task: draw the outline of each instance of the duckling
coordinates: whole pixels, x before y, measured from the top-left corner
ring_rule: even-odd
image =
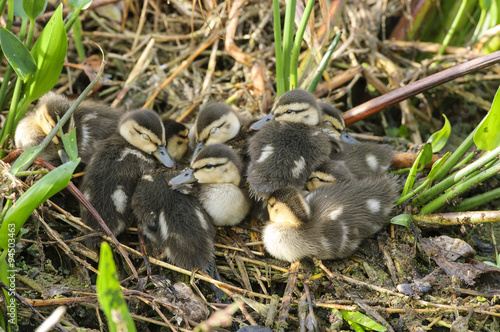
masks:
[[[307,190],[311,191],[321,186],[325,185],[334,184],[340,182],[351,181],[356,179],[356,178],[349,169],[346,164],[344,160],[328,160],[321,165],[312,172],[309,176],[306,186]]]
[[[193,156],[195,156],[205,145],[220,144],[224,143],[232,147],[240,156],[245,156],[247,144],[247,139],[250,133],[249,128],[250,124],[254,121],[253,117],[245,113],[237,113],[228,105],[224,103],[215,103],[201,109],[192,128],[193,133],[191,134],[194,138],[196,142],[196,147]]]
[[[166,138],[164,127],[158,115],[150,110],[141,109],[127,113],[122,117],[117,132],[110,137],[101,142],[86,168],[86,172],[81,187],[81,191],[90,203],[94,206],[115,236],[119,235],[125,228],[133,225],[136,221],[131,210],[131,199],[137,183],[143,175],[150,173],[157,167],[157,159],[169,168],[173,167],[174,163],[165,150]],[[98,229],[98,223],[88,211],[82,205],[81,210],[82,221],[94,229]],[[98,244],[91,242],[88,244],[93,245]]]
[[[386,223],[392,207],[393,202],[397,196],[397,184],[389,175],[381,177],[349,182],[344,182],[319,188],[314,190],[304,198],[296,187],[290,186],[279,189],[270,195],[268,202],[269,221],[265,226],[263,232],[263,240],[265,248],[273,257],[290,262],[306,257],[314,256],[319,259],[336,259],[348,257],[358,248],[362,241],[370,237],[382,229]]]
[[[241,222],[248,214],[252,205],[248,195],[242,187],[243,180],[242,173],[242,163],[241,159],[238,155],[231,147],[221,144],[205,146],[194,158],[191,163],[190,168],[168,182],[172,186],[178,190],[180,184],[197,182],[200,187],[188,192],[196,196],[207,213],[212,217],[213,221],[216,226],[233,226]]]
[[[121,110],[114,108],[92,101],[83,101],[74,112],[71,120],[64,126],[63,131],[68,132],[75,126],[77,129],[77,140],[78,150],[82,163],[87,164],[90,160],[92,155],[96,150],[99,142],[112,135],[116,130],[120,117],[124,114]],[[26,149],[40,144],[45,137],[55,126],[59,118],[62,118],[73,103],[66,96],[50,92],[41,97],[36,109],[32,112],[27,114],[19,123],[16,129],[14,140],[17,147]],[[46,149],[38,156],[48,161],[54,161],[59,159],[61,154],[60,137],[56,136]]]
[[[337,140],[347,143],[360,143],[353,137],[347,133],[346,129],[345,122],[339,110],[333,106],[328,103],[322,102],[318,102],[318,106],[320,107],[322,113],[321,122],[320,126],[326,129],[332,133]]]
[[[167,143],[166,146],[167,154],[177,163],[182,162],[187,153],[188,149],[189,142],[188,141],[189,129],[183,124],[171,119],[165,119],[163,123],[167,137],[166,138]]]
[[[138,183],[132,198],[132,211],[136,218],[142,223],[144,236],[149,240],[155,254],[163,252],[169,261],[173,264],[190,270],[199,269],[207,273],[214,264],[214,249],[213,242],[215,235],[215,228],[210,217],[205,211],[196,198],[190,195],[185,195],[168,187],[168,180],[180,173],[163,167],[142,176]]]
[[[311,126],[321,126],[332,138],[332,146],[336,148],[331,150],[330,159],[345,162],[348,169],[357,178],[363,178],[385,173],[391,164],[393,150],[390,145],[379,144],[368,142],[359,142],[346,133],[345,128],[345,123],[339,111],[329,104],[323,103],[318,103],[313,95],[306,91],[297,89],[284,93],[278,100],[274,106],[269,116],[251,126],[252,129],[259,129],[264,123],[270,119],[274,119],[278,121],[287,121],[307,124]]]
[[[304,90],[296,89],[295,90],[291,90],[281,95],[274,105],[270,113],[249,127],[253,130],[260,130],[264,125],[272,120],[293,122],[297,123],[301,123],[312,126],[317,126],[320,122],[322,116],[321,109],[314,96],[310,93]]]
[[[300,188],[304,187],[310,174],[324,162],[328,161],[332,148],[332,141],[327,134],[309,125],[299,123],[272,121],[263,126],[250,140],[249,149],[250,162],[247,174],[247,178],[252,194],[259,199],[265,199],[269,194],[282,187],[290,185]]]

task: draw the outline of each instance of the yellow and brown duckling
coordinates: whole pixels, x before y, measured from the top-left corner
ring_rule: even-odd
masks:
[[[215,228],[210,217],[194,196],[182,194],[168,186],[168,181],[180,172],[161,167],[151,173],[144,175],[139,181],[132,198],[132,209],[135,216],[142,224],[143,233],[153,248],[153,254],[164,253],[167,260],[173,264],[190,270],[199,269],[207,273],[214,264],[214,246]]]
[[[224,103],[214,103],[201,109],[192,128],[190,135],[194,138],[196,146],[193,156],[197,154],[204,146],[216,144],[226,144],[232,147],[240,156],[244,156],[246,152],[247,140],[250,133],[248,128],[254,119],[250,114],[235,112],[230,106]]]
[[[319,125],[327,130],[338,140],[342,142],[349,143],[359,143],[356,139],[349,134],[346,130],[345,122],[339,110],[332,105],[328,103],[322,102],[318,102],[322,114],[321,117],[321,121]]]
[[[162,121],[165,129],[167,145],[166,146],[167,153],[175,162],[177,164],[181,163],[186,156],[189,148],[189,129],[183,124],[171,119],[167,119]]]
[[[263,232],[263,240],[266,250],[275,258],[290,262],[307,257],[313,256],[319,259],[338,259],[347,257],[353,253],[363,241],[381,230],[387,222],[393,203],[397,195],[397,183],[389,176],[382,176],[377,178],[339,183],[334,185],[324,186],[314,190],[304,198],[299,190],[291,185],[280,189],[271,194],[268,200],[269,221],[265,226]]]
[[[81,158],[82,163],[87,164],[90,160],[97,147],[100,142],[115,133],[120,117],[124,114],[121,110],[99,103],[91,101],[83,101],[76,109],[73,114],[71,121],[67,122],[63,129],[65,133],[76,127],[78,151]],[[32,112],[27,114],[18,124],[15,135],[15,141],[16,147],[26,149],[40,144],[43,140],[56,125],[58,118],[62,118],[67,111],[72,106],[73,102],[63,95],[49,92],[40,99],[36,109]],[[46,149],[40,153],[40,157],[48,161],[55,161],[60,159],[61,155],[65,156],[61,145],[60,137],[56,136]]]
[[[158,115],[151,111],[142,109],[126,113],[122,118],[116,133],[99,144],[97,149],[86,168],[86,172],[81,187],[81,191],[98,212],[116,237],[126,228],[133,225],[137,222],[131,211],[131,199],[137,183],[143,175],[150,173],[157,168],[158,160],[168,167],[173,167],[175,164],[168,154],[165,147],[166,143],[165,129]],[[85,207],[81,207],[81,220],[95,230],[100,229],[97,222]]]
[[[193,189],[187,191],[197,198],[207,213],[211,216],[213,221],[216,226],[233,226],[241,222],[248,214],[252,205],[247,193],[242,186],[244,181],[242,176],[243,168],[241,159],[238,155],[231,147],[221,144],[205,146],[194,158],[191,163],[190,168],[169,181],[169,185],[182,190],[182,184],[197,182],[197,185]]]

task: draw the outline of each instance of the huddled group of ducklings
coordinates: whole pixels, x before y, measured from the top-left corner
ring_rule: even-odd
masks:
[[[394,177],[387,174],[392,158],[392,147],[385,145],[357,141],[345,132],[345,124],[339,111],[329,104],[318,102],[313,95],[303,90],[296,89],[285,93],[276,102],[269,115],[259,120],[248,114],[235,111],[225,103],[215,103],[201,109],[191,129],[172,120],[162,121],[155,112],[142,109],[126,112],[92,102],[84,102],[75,111],[71,123],[77,129],[78,147],[86,172],[80,187],[83,194],[96,209],[116,237],[126,228],[142,224],[143,233],[156,253],[163,253],[170,262],[185,268],[207,270],[213,265],[215,226],[234,226],[252,215],[265,220],[262,237],[265,248],[275,258],[290,262],[312,256],[322,259],[344,258],[353,253],[364,239],[371,237],[385,225],[398,191],[398,184]],[[66,98],[50,92],[41,99],[37,108],[20,122],[15,139],[16,147],[27,148],[40,143],[72,103]],[[58,159],[61,150],[57,136],[40,157],[49,160]],[[82,221],[95,230],[99,229],[98,223],[83,206],[81,212]]]

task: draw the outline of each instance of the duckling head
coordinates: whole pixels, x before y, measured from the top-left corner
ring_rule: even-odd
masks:
[[[273,192],[268,199],[268,212],[270,221],[276,223],[282,223],[296,227],[308,221],[310,216],[310,210],[309,206],[298,189],[292,186],[286,186]]]
[[[188,148],[188,137],[189,129],[183,124],[175,121],[171,119],[165,119],[163,123],[165,129],[166,137],[166,149],[169,156],[173,158],[176,162],[181,160],[184,156]]]
[[[359,143],[356,139],[346,132],[345,122],[339,110],[333,106],[327,103],[323,102],[319,102],[318,104],[321,109],[322,113],[321,121],[323,127],[327,128],[336,138],[344,142],[354,144]]]
[[[308,179],[306,186],[308,191],[311,191],[324,185],[334,184],[334,183],[338,182],[337,178],[332,174],[331,174],[317,170],[317,171],[312,172]]]
[[[191,163],[190,168],[169,181],[169,185],[176,185],[186,183],[197,182],[203,184],[218,184],[229,183],[238,186],[240,185],[243,166],[240,158],[231,147],[221,144],[205,146],[194,158]]]
[[[269,115],[263,118],[251,125],[251,130],[258,130],[266,123],[272,120],[295,122],[315,126],[320,123],[321,113],[321,109],[313,95],[305,90],[299,89],[295,89],[286,92],[280,96],[274,105]]]
[[[176,164],[169,155],[165,147],[166,143],[165,130],[160,118],[155,112],[144,109],[139,109],[128,113],[121,119],[119,127],[119,133],[126,141],[135,147],[147,153],[152,154],[167,167],[172,167]]]
[[[199,113],[194,125],[195,127],[195,136],[197,144],[193,156],[197,155],[204,146],[224,143],[235,137],[239,133],[241,126],[239,118],[230,106],[224,103],[215,103],[203,108]]]

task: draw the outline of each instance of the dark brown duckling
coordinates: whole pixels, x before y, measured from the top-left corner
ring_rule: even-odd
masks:
[[[204,210],[202,206],[194,196],[182,194],[168,186],[168,181],[180,172],[161,167],[151,173],[144,175],[139,181],[132,198],[132,209],[135,216],[142,224],[143,234],[150,242],[154,254],[164,253],[170,263],[190,270],[199,269],[207,273],[214,264],[214,248],[213,243],[215,235],[215,228],[210,217]]]
[[[137,183],[143,175],[150,173],[157,168],[158,160],[168,167],[173,167],[174,163],[167,153],[165,148],[166,138],[164,127],[158,115],[151,111],[142,109],[127,113],[122,118],[117,132],[113,135],[100,143],[86,168],[86,172],[81,187],[81,191],[98,212],[116,237],[126,228],[137,223],[131,211],[131,199]],[[97,222],[83,205],[81,211],[82,221],[95,230],[100,229]],[[94,246],[96,243],[89,242]]]
[[[124,113],[123,111],[94,101],[83,101],[74,112],[71,121],[67,122],[63,129],[64,132],[68,132],[74,127],[76,127],[77,141],[78,150],[82,163],[87,164],[101,141],[114,134],[118,125],[120,118]],[[15,135],[15,141],[16,147],[26,149],[40,144],[41,142],[55,126],[59,118],[62,118],[67,111],[72,106],[73,102],[63,95],[49,92],[40,99],[36,108],[33,112],[29,113],[19,122]],[[62,152],[60,137],[56,136],[46,149],[40,153],[39,157],[48,161],[54,161],[59,160]]]
[[[304,198],[299,190],[292,186],[288,186],[280,189],[271,194],[268,200],[268,207],[270,220],[263,229],[263,241],[266,249],[273,257],[290,262],[307,257],[314,256],[319,259],[338,259],[347,257],[353,253],[363,241],[381,230],[387,222],[391,210],[398,191],[397,183],[391,176],[384,176],[377,178],[345,182],[318,188]]]

